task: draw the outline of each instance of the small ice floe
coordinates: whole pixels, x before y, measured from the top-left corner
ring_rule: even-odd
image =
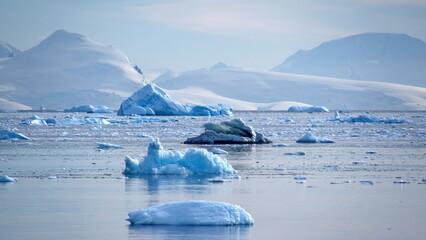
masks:
[[[368,154],[376,154],[378,152],[372,151],[368,151],[364,153]]]
[[[227,155],[228,153],[227,151],[217,148],[215,148],[210,151],[214,154],[221,155]]]
[[[149,143],[147,156],[141,161],[126,156],[125,163],[125,169],[122,174],[129,175],[177,175],[200,174],[235,174],[236,172],[226,159],[213,154],[205,149],[188,148],[185,152],[164,150],[159,140],[158,139],[154,139]]]
[[[345,180],[344,183],[352,183],[354,181],[350,180]]]
[[[82,105],[80,106],[75,106],[69,109],[64,109],[65,112],[78,112],[95,113],[111,113],[114,111],[103,105]]]
[[[289,155],[289,156],[293,155],[300,156],[304,156],[305,154],[305,152],[304,152],[298,151],[300,152],[293,152],[295,153],[287,152],[283,154],[285,155]]]
[[[31,140],[26,136],[24,135],[19,133],[15,133],[15,132],[4,129],[0,129],[0,140]]]
[[[108,143],[95,143],[99,146],[96,148],[105,150],[114,149],[122,149],[123,147],[119,145]]]
[[[251,225],[255,223],[252,217],[249,213],[239,206],[224,202],[204,201],[184,201],[182,202],[172,202],[154,206],[143,209],[130,212],[128,221],[132,224],[145,225],[186,225],[209,226],[221,226],[244,225]]]
[[[370,180],[361,180],[360,183],[363,184],[374,185],[374,181]]]
[[[296,180],[295,183],[298,184],[302,184],[306,183],[306,180]]]
[[[336,164],[326,164],[325,163],[324,168],[338,168],[338,165]]]
[[[2,176],[0,176],[0,182],[6,183],[7,182],[17,182],[17,178],[10,177],[6,175]]]
[[[411,182],[407,181],[401,179],[399,180],[393,181],[393,183],[398,184],[408,184]]]
[[[319,138],[315,136],[310,132],[308,132],[301,138],[296,141],[298,143],[334,143],[334,141],[326,138]]]
[[[422,182],[426,183],[426,178],[425,178],[421,180],[423,181]]]
[[[357,117],[349,117],[351,118],[341,120],[341,122],[356,123],[383,123],[392,124],[407,123],[408,121],[404,119],[388,118],[379,118],[363,115],[361,115]]]
[[[329,111],[326,107],[322,106],[291,106],[290,108],[289,106],[288,112],[329,112]]]
[[[286,171],[287,169],[283,167],[276,167],[278,168],[274,168],[273,170],[278,171]]]
[[[207,182],[214,183],[218,183],[231,182],[231,180],[220,178],[215,178],[211,179],[208,179]]]
[[[344,182],[336,182],[332,181],[334,182],[331,182],[329,183],[334,185],[335,184],[344,184]]]
[[[58,177],[53,175],[52,176],[48,176],[47,180],[48,179],[57,179]]]
[[[362,165],[367,164],[367,162],[365,161],[360,160],[362,161],[353,161],[352,164],[355,165]]]
[[[212,123],[208,123],[204,124],[205,132],[196,137],[189,138],[183,143],[188,144],[230,144],[234,143],[241,144],[262,144],[271,143],[271,141],[262,134],[257,132],[250,126],[245,123],[242,119],[239,118],[228,121],[221,122],[220,124]]]
[[[305,176],[297,175],[299,176],[295,176],[294,179],[295,180],[307,180],[307,177]]]
[[[288,145],[286,144],[273,144],[272,147],[288,147]]]

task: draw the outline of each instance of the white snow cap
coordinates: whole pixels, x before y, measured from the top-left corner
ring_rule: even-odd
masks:
[[[128,213],[130,219],[126,219],[132,224],[155,225],[192,225],[215,226],[242,225],[251,225],[255,223],[251,215],[239,206],[224,202],[204,201],[184,201],[182,202],[172,202],[150,207]]]

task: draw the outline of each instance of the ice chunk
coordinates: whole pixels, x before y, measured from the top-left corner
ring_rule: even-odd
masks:
[[[17,182],[17,179],[15,178],[10,177],[6,175],[2,176],[0,176],[0,182]]]
[[[287,152],[283,154],[285,155],[289,155],[304,156],[305,154],[305,152],[298,151],[300,152],[293,152],[295,153]]]
[[[119,145],[108,143],[95,143],[98,144],[98,149],[122,149],[123,147]]]
[[[408,184],[411,182],[403,180],[401,179],[402,180],[393,181],[393,183],[398,184]]]
[[[272,147],[288,147],[288,145],[286,144],[273,144]]]
[[[127,156],[125,160],[126,167],[122,174],[129,175],[157,175],[155,174],[164,175],[176,175],[199,174],[232,174],[236,173],[232,166],[228,164],[226,159],[220,157],[204,149],[196,149],[192,148],[188,149],[183,153],[178,151],[164,151],[158,139],[155,139],[150,142],[147,155],[143,161],[138,161]]]
[[[306,134],[301,138],[296,141],[298,143],[334,143],[334,141],[326,138],[319,138],[315,136],[310,132],[309,132]]]
[[[111,113],[114,111],[103,105],[82,105],[80,106],[75,106],[69,109],[64,109],[65,112],[79,112],[96,113]]]
[[[221,104],[200,106],[187,105],[183,105],[175,101],[166,93],[160,88],[152,84],[148,84],[136,92],[122,103],[118,112],[118,115],[134,115],[132,114],[141,115],[184,115],[207,116],[225,115],[229,116],[233,114],[233,110],[230,106]]]
[[[227,180],[222,178],[212,178],[214,179],[209,179],[206,181],[213,183],[218,183],[231,182],[231,180]]]
[[[362,184],[366,184],[373,185],[374,183],[374,181],[370,180],[361,180],[360,183]]]
[[[225,155],[229,154],[228,153],[228,152],[218,148],[215,148],[211,150],[212,153],[220,155],[220,154]]]
[[[359,122],[360,123],[407,123],[408,121],[404,119],[390,118],[379,118],[363,115],[361,115],[357,117],[349,117],[351,118],[341,120],[342,122],[355,123]]]
[[[0,129],[0,140],[8,140],[12,139],[23,140],[31,140],[28,137],[22,134],[13,132],[5,129]]]
[[[251,215],[239,206],[224,202],[202,201],[184,201],[182,202],[172,202],[154,206],[135,211],[129,213],[129,219],[127,219],[131,224],[154,225],[191,225],[216,226],[239,225],[251,225],[255,223]]]
[[[299,176],[295,176],[294,179],[295,180],[305,180],[308,178],[305,176],[297,175]]]
[[[329,112],[329,111],[326,107],[322,106],[291,106],[288,110],[288,112]]]
[[[233,119],[233,120],[221,122],[220,124],[210,123],[204,124],[205,132],[196,137],[189,138],[183,143],[188,144],[209,144],[232,143],[244,144],[257,143],[271,143],[271,141],[263,136],[263,134],[256,132],[252,127],[247,125],[242,119]]]

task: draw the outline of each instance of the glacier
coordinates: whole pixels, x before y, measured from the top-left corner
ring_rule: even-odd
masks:
[[[196,137],[189,138],[183,143],[188,144],[214,144],[227,143],[248,144],[257,143],[261,144],[266,143],[271,143],[272,141],[263,136],[263,134],[256,132],[252,127],[248,125],[240,118],[228,121],[224,121],[219,124],[212,123],[208,123],[204,124],[205,132]]]
[[[120,116],[127,115],[156,115],[171,116],[180,115],[203,116],[216,116],[220,115],[229,116],[233,115],[233,111],[232,107],[223,104],[205,105],[183,105],[175,101],[165,92],[160,88],[152,84],[147,84],[124,101],[121,105],[117,114]]]
[[[125,168],[123,172],[124,175],[179,175],[202,174],[235,174],[236,172],[226,159],[213,154],[205,149],[198,149],[192,148],[188,149],[184,152],[176,151],[164,151],[159,140],[157,139],[153,139],[148,146],[148,153],[141,162],[128,156],[125,159]]]
[[[153,206],[143,209],[130,212],[128,221],[132,224],[149,225],[186,225],[209,226],[221,226],[244,225],[253,225],[254,221],[251,215],[245,210],[239,206],[228,203],[202,200],[191,200],[193,201],[171,202]]]

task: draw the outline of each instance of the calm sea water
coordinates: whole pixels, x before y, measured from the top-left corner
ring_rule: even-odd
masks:
[[[229,152],[226,158],[239,172],[240,179],[218,184],[207,182],[208,177],[190,177],[164,176],[123,179],[121,173],[126,155],[141,159],[146,153],[149,136],[159,137],[165,149],[184,150],[189,147],[212,149],[209,145],[191,146],[181,144],[185,139],[202,133],[202,124],[208,121],[220,122],[229,118],[185,117],[162,117],[163,122],[99,125],[72,125],[34,126],[22,125],[20,121],[30,119],[34,113],[0,113],[0,124],[30,137],[32,141],[0,141],[0,175],[8,175],[20,178],[17,183],[0,184],[0,239],[424,239],[426,235],[424,224],[426,217],[426,186],[422,181],[426,176],[426,112],[354,112],[347,115],[356,116],[363,114],[381,118],[392,117],[409,121],[402,124],[358,123],[341,123],[330,121],[334,113],[300,114],[281,112],[238,112],[235,117],[241,117],[258,131],[264,133],[276,143],[287,144],[286,148],[270,145],[224,145],[216,146]],[[254,216],[255,225],[248,227],[133,226],[126,221],[127,212],[167,202],[183,200],[206,200],[223,201],[240,205]],[[296,140],[309,130],[318,136],[335,140],[335,144],[296,144]],[[98,141],[122,145],[124,149],[104,150],[96,149]],[[35,113],[41,117],[55,117],[63,119],[70,114],[60,113]],[[293,179],[297,175],[307,176],[306,182],[300,185]],[[75,114],[75,118],[94,117],[87,114]],[[111,115],[96,115],[116,119],[129,120]],[[284,155],[304,151],[304,156]],[[406,180],[410,184],[394,184],[401,179]],[[373,184],[361,184],[363,180],[373,181]],[[58,179],[47,179],[55,175]]]

